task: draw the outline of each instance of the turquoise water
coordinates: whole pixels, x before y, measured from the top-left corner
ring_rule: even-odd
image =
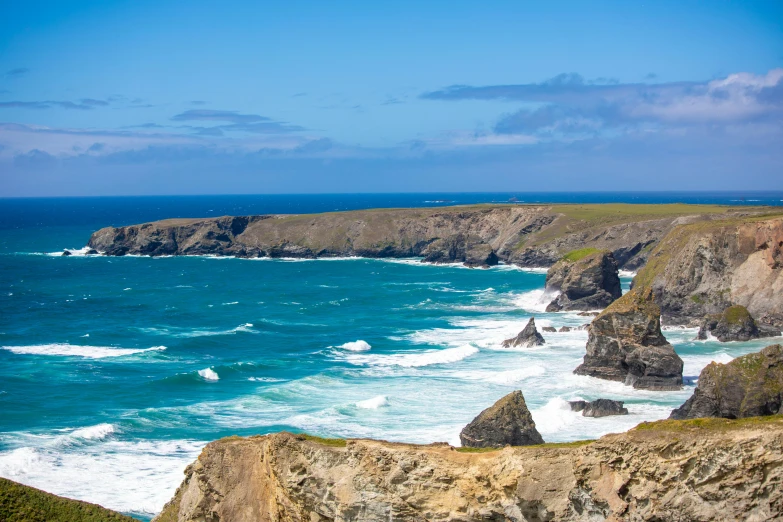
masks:
[[[114,221],[86,211],[59,224],[17,225],[0,232],[0,475],[53,492],[98,503],[146,519],[160,509],[181,482],[183,469],[208,441],[227,435],[247,435],[281,430],[304,431],[324,436],[369,437],[411,442],[447,441],[457,445],[459,430],[485,407],[512,390],[521,388],[546,441],[576,440],[628,429],[643,420],[663,419],[692,393],[694,378],[711,359],[725,362],[769,343],[694,342],[695,330],[675,329],[664,332],[683,358],[689,385],[677,392],[647,392],[571,374],[583,355],[587,332],[545,333],[546,347],[518,350],[501,349],[499,342],[518,333],[532,314],[540,326],[579,326],[588,320],[573,313],[543,314],[548,298],[542,295],[545,273],[502,266],[487,270],[425,265],[416,260],[391,261],[358,259],[308,261],[189,258],[146,258],[60,257],[58,251],[83,246],[92,230]],[[567,399],[600,397],[626,400],[630,416],[588,420],[568,410]],[[126,216],[143,222],[148,213]]]

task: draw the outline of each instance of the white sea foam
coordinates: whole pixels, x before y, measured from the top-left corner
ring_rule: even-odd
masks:
[[[371,345],[365,341],[361,340],[351,342],[347,342],[337,347],[342,349],[355,352],[366,351],[371,350]]]
[[[69,433],[68,436],[73,439],[88,440],[101,440],[116,432],[116,428],[113,424],[105,423],[96,425],[80,428],[74,430]]]
[[[452,377],[468,380],[475,380],[497,384],[506,385],[510,385],[520,383],[532,377],[539,377],[547,373],[543,365],[533,365],[529,367],[503,371],[481,370],[471,370],[451,372],[448,375]]]
[[[229,302],[223,303],[221,304],[225,306],[230,305],[235,305],[240,303],[237,301],[232,301],[234,302]]]
[[[254,325],[251,323],[245,323],[234,328],[225,330],[207,329],[184,330],[172,327],[158,327],[140,328],[140,330],[146,333],[182,338],[192,338],[208,336],[218,336],[235,334],[240,332],[256,334],[260,332],[252,329]]]
[[[440,364],[445,364],[457,362],[479,352],[479,349],[471,345],[466,345],[458,347],[435,350],[429,350],[410,353],[402,353],[383,355],[359,355],[350,354],[345,356],[346,360],[352,364],[358,365],[381,366],[418,367]]]
[[[161,351],[167,348],[164,346],[159,346],[143,349],[138,349],[107,347],[94,346],[74,345],[63,343],[58,343],[54,344],[21,346],[2,346],[1,348],[18,354],[82,357],[85,358],[96,359],[126,356],[148,352]]]
[[[358,408],[365,409],[377,409],[381,407],[385,407],[389,406],[389,402],[386,396],[381,395],[372,398],[356,402],[355,404]]]
[[[545,312],[547,305],[559,295],[559,292],[546,292],[543,288],[529,291],[517,296],[514,300],[515,305],[529,312]]]
[[[248,379],[249,381],[258,382],[282,382],[285,380],[283,379],[268,377],[249,377]]]
[[[85,247],[77,249],[65,249],[62,251],[47,253],[46,255],[54,257],[61,256],[67,251],[71,256],[76,257],[84,257],[88,254],[86,253],[91,250],[90,247],[85,246]]]
[[[59,495],[100,504],[105,507],[119,511],[151,515],[160,511],[165,503],[172,497],[177,486],[181,482],[183,469],[196,458],[204,443],[193,441],[148,441],[128,442],[113,440],[104,436],[91,438],[86,445],[51,445],[44,447],[22,446],[0,453],[0,476]]]
[[[198,375],[207,381],[212,381],[210,382],[218,381],[219,377],[217,373],[212,369],[210,368],[206,368],[198,371]]]

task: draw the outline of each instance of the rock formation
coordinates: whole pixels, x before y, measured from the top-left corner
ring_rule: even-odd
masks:
[[[563,326],[557,331],[561,333],[566,333],[572,331],[572,328],[567,326]]]
[[[466,447],[479,448],[498,448],[506,445],[519,446],[543,444],[543,440],[536,428],[521,391],[514,391],[499,400],[492,406],[483,411],[461,431],[460,438],[461,444]]]
[[[621,382],[639,389],[664,390],[679,389],[682,384],[683,362],[662,334],[660,326],[660,311],[657,305],[651,301],[650,296],[633,290],[615,302],[594,319],[588,328],[589,333],[584,362],[573,372],[579,375],[584,375]]]
[[[601,417],[615,415],[628,415],[628,410],[623,407],[624,402],[600,398],[590,402],[581,400],[579,401],[569,401],[572,411],[578,412],[581,411],[584,417]]]
[[[553,333],[557,332],[557,329],[553,327],[549,326],[545,326],[541,328],[543,332]]]
[[[709,314],[719,314],[732,305],[743,305],[760,325],[783,326],[783,217],[742,217],[683,225],[670,232],[651,253],[647,264],[634,279],[634,288],[652,290],[656,302],[661,308],[664,320],[672,324],[696,324]]]
[[[527,347],[540,346],[545,344],[545,341],[542,335],[537,331],[534,318],[532,316],[526,326],[516,337],[504,340],[501,344],[504,348],[517,347]]]
[[[546,292],[560,291],[559,296],[547,306],[546,311],[551,312],[571,310],[592,310],[605,308],[622,295],[617,263],[611,252],[587,248],[569,253],[548,270],[546,281]]]
[[[422,446],[367,440],[326,440],[284,433],[250,438],[231,437],[208,444],[198,458],[185,472],[184,481],[155,522],[277,522],[281,521],[342,522],[434,521],[447,522],[490,521],[528,522],[533,521],[583,522],[588,521],[762,521],[779,519],[783,509],[783,423],[779,416],[737,420],[666,421],[644,424],[626,433],[607,435],[592,443],[515,447],[483,452],[465,452],[442,443]]]
[[[703,340],[708,338],[709,332],[722,342],[735,341],[746,341],[763,337],[769,337],[780,335],[780,331],[768,326],[759,327],[746,308],[740,305],[735,305],[725,309],[722,314],[716,314],[708,316],[703,320],[698,333],[698,338]]]
[[[777,344],[766,347],[759,352],[739,357],[726,364],[712,362],[702,370],[694,393],[681,407],[673,411],[670,418],[679,419],[706,417],[719,417],[732,419],[775,414],[783,414],[783,346]]]
[[[521,266],[550,266],[569,252],[582,248],[610,250],[621,267],[634,268],[644,263],[652,247],[680,222],[709,220],[739,212],[763,213],[764,209],[730,209],[714,206],[646,205],[474,205],[439,208],[381,209],[299,215],[269,215],[226,217],[199,219],[170,219],[146,224],[102,229],[92,235],[88,246],[107,255],[229,255],[239,257],[296,257],[305,258],[347,256],[382,257],[426,257],[433,262],[464,262],[472,266],[489,266],[500,261]]]

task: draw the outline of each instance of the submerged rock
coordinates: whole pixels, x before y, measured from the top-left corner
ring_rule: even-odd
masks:
[[[73,254],[70,251],[66,250],[64,250],[61,255],[64,256],[70,256]]]
[[[537,330],[535,324],[535,320],[531,317],[525,328],[514,338],[507,339],[502,342],[502,346],[505,348],[514,347],[525,347],[540,346],[545,344],[545,340]]]
[[[546,332],[551,333],[557,332],[556,328],[549,326],[544,326],[543,328],[542,326],[542,331]]]
[[[709,315],[703,320],[697,337],[702,340],[707,339],[709,332],[722,342],[737,341],[746,341],[763,337],[769,337],[780,335],[780,331],[766,326],[759,326],[746,308],[740,305],[734,305],[726,308],[721,314]]]
[[[499,400],[492,406],[483,411],[460,432],[460,441],[463,446],[476,448],[512,446],[521,446],[539,444],[544,442],[536,428],[521,391],[514,391]]]
[[[601,417],[615,415],[628,415],[628,410],[622,406],[625,402],[599,398],[593,401],[569,401],[572,411],[578,412],[581,411],[584,417]]]
[[[776,344],[767,347],[758,352],[739,357],[726,364],[713,362],[703,369],[699,377],[698,384],[692,396],[680,407],[674,410],[670,415],[670,419],[681,419],[707,417],[738,418],[777,414],[783,414],[783,346]]]
[[[622,295],[618,271],[618,266],[611,252],[592,249],[588,248],[569,253],[548,270],[546,282],[546,292],[560,291],[560,295],[547,306],[547,312],[570,310],[588,310],[605,308]]]
[[[558,331],[561,333],[566,333],[572,331],[572,328],[567,326],[562,326]]]
[[[662,334],[660,324],[660,310],[656,304],[651,301],[650,296],[631,291],[595,318],[588,328],[589,334],[584,361],[573,373],[621,382],[639,389],[666,390],[679,389],[682,384],[683,362]]]

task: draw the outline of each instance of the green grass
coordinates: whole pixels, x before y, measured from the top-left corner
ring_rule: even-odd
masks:
[[[736,305],[726,308],[723,313],[723,316],[728,324],[738,324],[746,322],[752,319],[751,315],[745,307],[740,305]]]
[[[587,247],[580,249],[574,250],[566,254],[563,259],[570,262],[575,262],[583,259],[589,256],[599,252],[600,250],[596,248]]]
[[[693,295],[692,295],[690,299],[695,303],[698,304],[702,304],[704,303],[704,299],[700,296],[695,294]]]
[[[455,451],[462,453],[486,453],[491,452],[498,451],[503,448],[487,447],[483,448],[465,447],[457,447]]]
[[[297,437],[301,439],[332,447],[345,447],[347,443],[346,439],[336,438],[324,438],[306,434],[298,434]]]
[[[779,423],[783,422],[783,415],[770,415],[772,416],[752,417],[737,419],[709,418],[701,418],[685,420],[666,420],[651,422],[642,422],[630,431],[666,431],[671,432],[701,430],[722,431],[732,429],[755,427],[760,427],[771,424]]]
[[[111,511],[96,505],[57,496],[6,479],[0,478],[0,521],[5,522],[137,522],[136,519]]]

